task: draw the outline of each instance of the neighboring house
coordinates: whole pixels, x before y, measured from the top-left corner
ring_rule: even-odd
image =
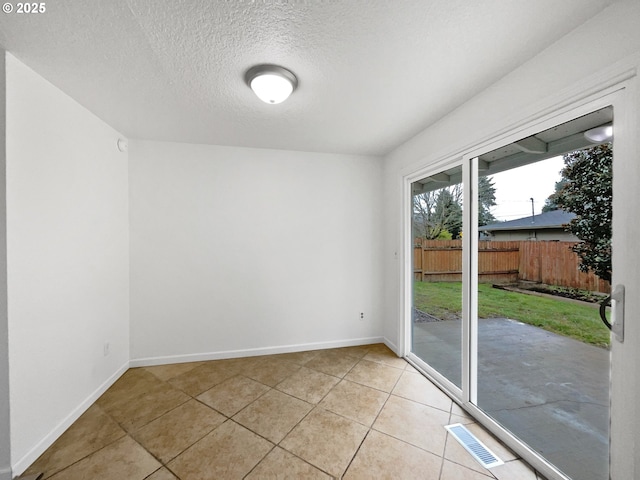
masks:
[[[509,221],[495,223],[479,227],[480,234],[483,239],[487,239],[499,241],[520,240],[574,241],[580,241],[577,237],[566,230],[566,226],[571,220],[575,218],[575,214],[561,210],[556,210]]]

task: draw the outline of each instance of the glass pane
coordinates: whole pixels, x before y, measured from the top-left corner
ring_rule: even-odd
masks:
[[[413,297],[412,352],[461,389],[462,295],[462,245],[463,187],[461,181],[461,166],[423,179],[413,184],[413,236],[414,240],[413,259],[414,270]]]
[[[480,157],[479,185],[478,298],[478,341],[477,404],[482,410],[570,477],[577,480],[604,480],[608,478],[609,434],[609,332],[598,317],[598,303],[610,292],[611,186],[612,143],[595,144],[584,135],[584,130],[609,126],[612,109],[604,109]],[[554,144],[572,148],[553,157]]]

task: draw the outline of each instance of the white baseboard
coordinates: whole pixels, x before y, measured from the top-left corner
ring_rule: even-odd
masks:
[[[286,353],[344,347],[364,345],[376,343],[383,343],[388,344],[386,340],[382,337],[368,337],[359,339],[341,340],[291,345],[250,349],[232,350],[192,354],[162,356],[133,359],[129,362],[131,367],[139,367],[161,365],[175,363],[183,363],[199,361],[206,361],[233,358]]]
[[[396,345],[385,337],[383,339],[383,343],[389,348],[397,355],[400,356],[398,353],[398,349],[397,345]]]
[[[11,480],[12,478],[12,473],[11,469],[0,469],[0,480]]]
[[[25,455],[14,463],[12,466],[14,476],[20,475],[48,448],[93,404],[96,400],[128,370],[130,362],[126,362],[112,375],[93,392],[79,405],[61,422],[39,442]],[[0,480],[5,480],[5,479],[0,471]],[[11,480],[11,475],[7,479]]]

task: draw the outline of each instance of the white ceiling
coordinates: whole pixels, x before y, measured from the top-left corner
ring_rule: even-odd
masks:
[[[260,0],[173,0],[49,0],[44,14],[0,14],[0,45],[128,137],[183,142],[342,153],[383,154],[401,144],[605,8],[616,0],[368,0]],[[270,106],[259,101],[244,83],[243,76],[248,67],[261,63],[275,63],[290,69],[299,77],[299,88],[284,104]]]

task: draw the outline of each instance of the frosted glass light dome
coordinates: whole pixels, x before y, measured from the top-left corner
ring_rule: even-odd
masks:
[[[584,132],[584,136],[591,142],[596,143],[606,142],[610,141],[613,137],[613,127],[611,124],[607,124],[597,127],[593,128]]]
[[[259,65],[248,70],[245,78],[249,86],[260,99],[266,103],[271,104],[278,104],[286,100],[296,88],[297,84],[297,79],[293,73],[281,67],[273,65]]]

